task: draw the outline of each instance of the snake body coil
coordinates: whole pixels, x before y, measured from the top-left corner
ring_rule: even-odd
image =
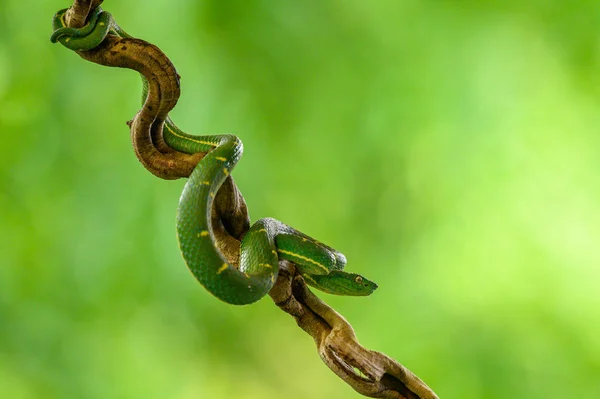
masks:
[[[181,166],[193,169],[180,198],[177,214],[177,233],[181,251],[187,265],[197,279],[207,290],[220,299],[230,304],[247,304],[257,301],[269,292],[277,277],[279,260],[284,259],[294,263],[308,284],[330,294],[362,296],[369,295],[377,288],[376,284],[359,275],[342,271],[347,261],[343,254],[272,218],[261,219],[252,225],[242,238],[238,265],[226,259],[218,247],[211,216],[215,197],[242,155],[243,144],[235,135],[217,135],[195,136],[184,133],[168,118],[168,112],[175,106],[179,93],[179,82],[174,68],[168,59],[148,53],[144,57],[144,63],[159,63],[159,68],[151,68],[165,74],[164,78],[149,74],[143,62],[129,59],[121,65],[141,72],[143,83],[143,107],[130,124],[136,153],[142,162],[150,171],[163,178],[177,178],[183,173],[174,169]],[[98,8],[91,12],[89,22],[82,29],[68,28],[64,18],[66,10],[58,11],[53,20],[53,33],[50,39],[82,54],[108,41],[107,35],[116,36],[111,43],[120,45],[123,50],[128,46],[139,46],[143,41],[132,38],[117,25],[109,14]],[[197,164],[181,154],[206,154]],[[161,84],[176,86],[166,90]],[[163,93],[177,93],[169,97]],[[149,95],[156,92],[160,95]]]

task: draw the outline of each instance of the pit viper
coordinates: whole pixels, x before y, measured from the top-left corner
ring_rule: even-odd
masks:
[[[167,145],[175,150],[186,154],[207,153],[194,168],[185,185],[177,209],[177,233],[179,245],[185,262],[195,277],[209,292],[226,303],[241,305],[253,303],[267,294],[276,281],[280,260],[286,260],[295,264],[299,272],[308,284],[324,292],[337,295],[364,296],[370,295],[377,287],[375,283],[360,275],[343,271],[347,260],[343,254],[273,218],[260,219],[251,226],[241,240],[239,265],[234,265],[226,259],[218,248],[211,220],[211,212],[216,194],[239,160],[244,149],[240,138],[230,134],[197,136],[184,133],[167,116],[162,127],[162,135]],[[91,11],[86,25],[81,28],[68,28],[65,19],[66,9],[58,11],[53,18],[51,42],[57,42],[74,51],[83,52],[96,48],[110,34],[123,38],[132,38],[118,26],[110,14],[98,7]],[[142,75],[142,105],[148,98],[148,82]],[[136,130],[135,121],[132,130]]]

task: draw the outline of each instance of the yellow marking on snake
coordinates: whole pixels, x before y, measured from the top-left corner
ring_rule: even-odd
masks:
[[[200,231],[202,232],[198,233],[198,237],[205,237],[209,235],[209,232],[205,230],[206,231]]]
[[[227,159],[228,158],[218,156],[214,158],[217,160],[222,161],[226,161]]]
[[[266,263],[260,263],[259,266],[272,269],[272,266],[270,264]]]
[[[318,285],[318,284],[310,275],[304,274],[302,276],[305,280],[309,280],[311,282],[316,285]]]
[[[169,124],[165,124],[165,126],[170,133],[176,137],[184,140],[193,142],[198,144],[205,145],[213,147],[217,147],[219,145],[214,143],[202,140],[191,138],[193,137],[184,136],[176,132]]]
[[[293,252],[281,249],[278,248],[278,252],[306,261],[315,265],[327,272],[330,270],[320,263],[310,258],[297,254]]]
[[[210,197],[214,198],[215,194],[212,192],[209,193]]]
[[[272,250],[272,253],[277,256],[278,254],[276,250]]]
[[[69,42],[70,41],[70,37],[67,37],[65,41],[65,42]]]
[[[228,176],[229,174],[228,170],[226,169],[228,168],[223,168],[223,169],[225,176]]]
[[[207,181],[204,181],[203,184],[206,185],[211,185],[211,182]]]
[[[220,274],[228,268],[230,266],[226,263],[225,263],[217,270],[217,274]]]
[[[263,228],[263,229],[258,230],[258,232],[267,232],[267,230]]]
[[[98,25],[103,26],[105,25],[104,22],[99,22]]]

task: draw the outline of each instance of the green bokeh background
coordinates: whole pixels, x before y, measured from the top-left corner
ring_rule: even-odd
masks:
[[[348,269],[377,281],[381,287],[369,298],[322,297],[348,318],[365,347],[385,352],[410,368],[444,398],[565,398],[596,399],[600,397],[600,154],[598,101],[600,97],[600,4],[596,1],[461,1],[343,0],[273,1],[225,0],[105,1],[104,5],[128,32],[158,45],[172,59],[182,77],[182,97],[172,116],[189,133],[233,132],[242,138],[247,152],[233,174],[248,203],[253,220],[271,215],[343,251],[349,259]],[[164,182],[145,172],[132,153],[126,123],[139,108],[140,82],[135,72],[94,65],[49,40],[51,16],[69,2],[0,0],[0,266],[0,396],[7,398],[359,398],[358,394],[335,377],[318,358],[312,340],[267,299],[246,307],[227,306],[211,296],[191,276],[178,253],[173,216],[185,180]]]

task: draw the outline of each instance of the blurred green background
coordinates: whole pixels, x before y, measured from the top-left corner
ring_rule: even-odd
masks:
[[[342,0],[276,1],[223,0],[105,1],[104,6],[128,32],[156,44],[172,59],[182,77],[182,97],[172,116],[189,133],[231,132],[241,136],[247,152],[233,174],[248,203],[253,220],[271,215],[343,251],[349,259],[348,269],[377,281],[381,286],[370,298],[347,298],[318,294],[350,320],[363,345],[399,359],[444,398],[600,398],[600,215],[599,194],[600,4],[596,1],[462,1]],[[322,364],[309,337],[267,299],[246,307],[231,307],[213,298],[190,275],[177,248],[174,215],[184,180],[164,182],[148,174],[133,156],[126,123],[139,109],[140,83],[136,72],[95,66],[49,40],[51,16],[70,2],[0,0],[0,123],[2,158],[0,165],[0,396],[8,398],[360,398]]]

